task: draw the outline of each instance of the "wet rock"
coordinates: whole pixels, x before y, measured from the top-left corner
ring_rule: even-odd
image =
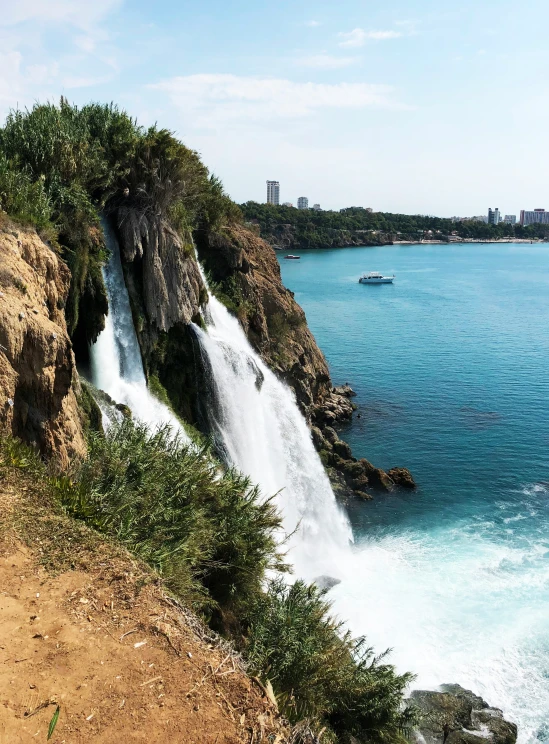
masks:
[[[321,590],[327,591],[337,585],[341,583],[340,579],[327,575],[322,575],[314,579],[313,583]]]
[[[413,489],[416,488],[416,484],[410,472],[407,468],[395,467],[386,472],[387,474],[396,485],[403,488]]]
[[[333,450],[342,458],[347,460],[351,459],[352,455],[352,451],[350,446],[345,442],[341,440],[336,440],[333,444]]]
[[[333,445],[339,438],[337,432],[331,427],[325,426],[322,431],[324,438]]]
[[[132,412],[130,408],[126,405],[121,403],[119,403],[114,406],[117,410],[121,412],[124,417],[127,418],[131,419],[132,417]]]
[[[314,445],[317,451],[327,450],[331,450],[331,445],[329,441],[323,436],[323,432],[317,427],[313,426],[311,429],[311,433]]]
[[[356,396],[355,391],[348,385],[347,384],[343,385],[334,387],[332,391],[338,395],[348,397],[348,398]]]
[[[517,728],[515,724],[505,720],[501,710],[491,707],[480,697],[458,685],[442,685],[440,691],[413,691],[409,700],[419,710],[422,719],[415,735],[415,741],[427,744],[515,744],[517,737]]]

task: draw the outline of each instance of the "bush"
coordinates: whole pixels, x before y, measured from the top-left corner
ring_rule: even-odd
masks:
[[[105,437],[90,431],[88,459],[73,466],[73,473],[56,481],[55,491],[67,513],[102,532],[115,537],[157,570],[178,595],[211,610],[216,607],[235,613],[261,590],[261,583],[267,570],[282,568],[275,535],[282,525],[272,501],[261,502],[257,488],[252,487],[249,480],[233,470],[222,471],[205,450],[182,444],[167,427],[151,434],[144,425],[126,420],[109,430]]]
[[[35,225],[40,229],[49,226],[52,215],[52,207],[42,180],[34,181],[26,170],[19,170],[13,167],[4,155],[0,151],[0,209],[22,222]]]
[[[259,595],[248,611],[249,635],[245,652],[255,672],[269,678],[282,709],[292,723],[308,718],[315,728],[327,727],[333,740],[341,740],[351,735],[362,741],[398,741],[411,725],[413,717],[411,711],[401,709],[403,694],[412,677],[408,674],[398,675],[392,665],[383,663],[384,655],[376,657],[363,638],[353,639],[330,614],[330,604],[325,600],[323,592],[300,581],[290,586],[279,579],[271,582],[266,593]]]

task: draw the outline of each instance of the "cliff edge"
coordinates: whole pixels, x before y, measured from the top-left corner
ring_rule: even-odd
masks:
[[[85,444],[77,397],[79,386],[71,343],[67,331],[64,309],[71,279],[68,267],[32,229],[24,228],[0,216],[0,427],[37,447],[41,453],[67,464],[70,458],[85,453]]]

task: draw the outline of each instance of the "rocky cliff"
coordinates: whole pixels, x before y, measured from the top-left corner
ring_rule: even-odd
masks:
[[[84,453],[85,449],[81,418],[77,397],[80,391],[73,353],[65,322],[64,307],[70,284],[70,273],[66,265],[39,237],[34,230],[21,227],[0,216],[0,334],[0,427],[35,445],[45,455],[54,456],[65,465],[70,457]]]
[[[205,291],[195,259],[191,234],[185,242],[159,215],[149,215],[138,210],[126,207],[120,207],[113,216],[120,239],[122,258],[126,264],[133,264],[138,283],[142,289],[142,301],[149,323],[158,331],[168,332],[177,323],[187,324],[198,314],[201,302],[205,299]]]

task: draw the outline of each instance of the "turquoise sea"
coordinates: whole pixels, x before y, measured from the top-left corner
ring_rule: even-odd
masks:
[[[349,383],[357,393],[358,416],[341,434],[353,447],[353,453],[385,468],[397,465],[409,467],[419,486],[417,492],[378,497],[371,503],[355,502],[350,509],[356,542],[357,570],[352,586],[336,587],[337,607],[356,632],[365,632],[378,651],[391,646],[395,664],[418,673],[417,687],[456,681],[482,695],[520,724],[520,742],[549,742],[549,245],[513,244],[451,244],[301,251],[301,261],[280,261],[283,280],[305,310],[311,328],[327,358],[335,383]],[[372,270],[397,275],[394,285],[359,285],[359,274]]]

